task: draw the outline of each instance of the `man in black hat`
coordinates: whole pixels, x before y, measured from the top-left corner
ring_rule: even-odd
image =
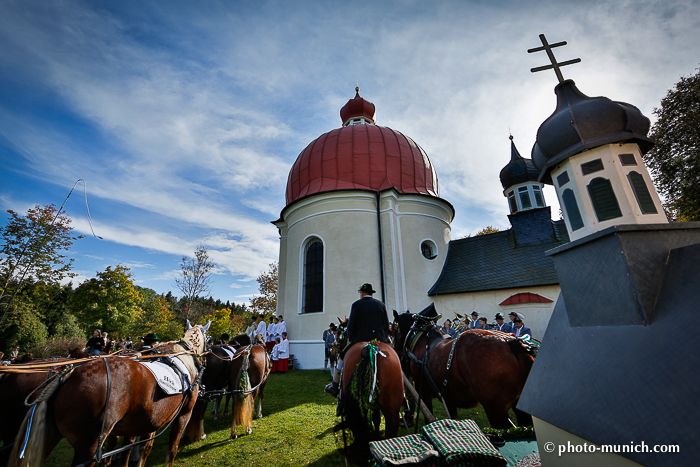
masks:
[[[348,321],[347,331],[348,343],[340,354],[332,382],[325,387],[325,391],[337,397],[344,353],[351,345],[357,342],[370,341],[375,339],[381,342],[388,343],[389,327],[388,317],[384,303],[371,297],[376,292],[369,283],[365,283],[359,289],[360,299],[352,304],[351,311]]]

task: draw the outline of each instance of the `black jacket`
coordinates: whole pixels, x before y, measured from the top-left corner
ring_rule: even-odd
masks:
[[[363,341],[369,341],[376,339],[381,342],[388,343],[389,327],[389,323],[385,306],[382,302],[367,295],[353,303],[349,317],[347,330],[348,336],[348,345]]]

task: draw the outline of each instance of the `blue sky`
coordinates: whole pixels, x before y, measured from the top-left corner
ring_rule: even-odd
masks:
[[[96,238],[91,237],[80,184],[65,206],[78,232],[87,235],[71,249],[79,282],[116,263],[130,267],[137,283],[163,293],[172,290],[181,257],[203,244],[217,264],[211,294],[216,298],[244,303],[257,292],[256,276],[278,257],[278,234],[272,222],[283,208],[287,173],[299,153],[316,137],[341,125],[339,111],[360,83],[361,95],[377,106],[376,122],[407,134],[426,150],[438,173],[441,197],[454,204],[457,214],[451,230],[455,239],[490,225],[508,229],[507,206],[497,175],[510,158],[509,132],[522,155],[528,158],[540,123],[554,111],[556,76],[550,71],[533,74],[529,69],[549,63],[544,53],[528,54],[527,49],[539,46],[538,34],[545,33],[550,43],[566,40],[568,45],[554,50],[559,61],[581,57],[581,63],[563,68],[564,77],[574,79],[582,93],[632,103],[653,120],[652,110],[679,77],[693,73],[698,65],[697,46],[700,42],[700,1],[463,1],[309,2],[61,1],[5,0],[0,3],[0,157],[2,161],[0,204],[4,223],[7,209],[23,211],[37,204],[61,204],[77,179],[85,179]],[[559,209],[552,189],[544,193],[555,214]]]

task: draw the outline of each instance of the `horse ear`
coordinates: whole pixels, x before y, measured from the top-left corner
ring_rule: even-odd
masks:
[[[393,315],[395,320],[397,320],[399,315],[398,314],[396,310],[393,310]]]
[[[211,319],[206,325],[202,327],[202,330],[205,332],[207,332],[210,327],[211,323]]]
[[[189,331],[192,327],[191,323],[190,322],[188,318],[187,321],[187,330]]]

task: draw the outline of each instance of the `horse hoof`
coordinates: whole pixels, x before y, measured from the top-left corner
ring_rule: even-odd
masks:
[[[205,440],[207,436],[206,434],[202,434],[201,439],[201,440]]]
[[[250,435],[252,432],[252,428],[247,428],[249,429],[246,429],[245,433],[246,435]]]
[[[237,439],[238,435],[236,434],[231,434],[230,440],[231,439]]]

